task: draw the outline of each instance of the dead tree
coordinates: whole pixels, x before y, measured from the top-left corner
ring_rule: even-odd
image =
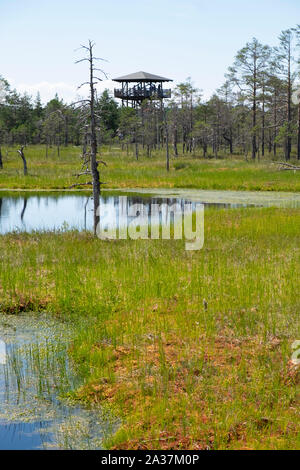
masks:
[[[84,172],[79,174],[91,174],[92,176],[94,211],[94,235],[96,235],[97,227],[100,221],[99,208],[101,185],[100,178],[98,164],[103,162],[97,160],[97,132],[95,106],[95,97],[96,93],[95,86],[98,82],[103,80],[96,76],[95,72],[99,71],[106,77],[105,71],[95,67],[95,61],[104,59],[94,57],[93,50],[95,43],[90,40],[89,39],[88,46],[83,45],[80,47],[87,52],[87,57],[86,57],[75,62],[78,63],[85,61],[89,61],[89,81],[82,83],[78,88],[78,89],[85,85],[89,85],[89,99],[79,101],[80,105],[88,104],[88,119],[90,143],[90,152],[87,152],[83,157],[84,162],[86,162],[86,157],[89,157],[90,169],[86,169]],[[91,183],[78,183],[86,185]]]
[[[24,175],[25,177],[28,173],[27,164],[26,159],[24,153],[24,146],[21,146],[21,148],[17,150],[17,151],[22,159],[23,163],[23,169]]]
[[[168,126],[166,112],[163,102],[162,103],[163,114],[164,122],[165,133],[166,145],[166,168],[168,172],[170,168],[169,147],[169,141]]]

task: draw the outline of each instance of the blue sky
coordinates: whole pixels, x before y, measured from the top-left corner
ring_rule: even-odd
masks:
[[[68,102],[76,96],[76,86],[87,79],[86,63],[74,65],[76,58],[81,58],[81,52],[74,50],[89,39],[96,41],[96,54],[109,61],[102,64],[110,78],[141,70],[173,78],[175,82],[183,81],[190,76],[196,87],[203,89],[204,97],[209,97],[223,82],[224,74],[233,61],[236,52],[255,36],[262,42],[275,46],[280,31],[300,23],[300,0],[115,0],[0,0],[0,74],[9,80],[12,86],[21,91],[26,89],[34,96],[39,89],[43,100],[49,99],[56,91]],[[112,81],[103,82],[102,87],[113,87]]]

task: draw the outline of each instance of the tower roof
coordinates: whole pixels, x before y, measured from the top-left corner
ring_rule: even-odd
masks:
[[[168,78],[156,75],[141,71],[138,72],[134,73],[123,76],[113,79],[114,81],[123,82],[134,82],[139,81],[150,82],[148,81],[155,82],[161,82],[174,81]]]

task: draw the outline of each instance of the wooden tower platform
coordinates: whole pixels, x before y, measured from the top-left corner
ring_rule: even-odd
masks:
[[[172,81],[171,79],[141,71],[113,79],[115,81],[121,83],[121,88],[114,88],[114,96],[122,100],[122,106],[126,103],[127,107],[129,102],[135,107],[142,103],[142,101],[147,99],[156,100],[160,100],[171,97],[171,89],[163,89],[163,83]]]

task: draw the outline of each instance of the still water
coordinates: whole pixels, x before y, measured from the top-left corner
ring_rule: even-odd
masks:
[[[101,449],[101,444],[103,437],[108,435],[116,429],[117,423],[109,413],[105,413],[99,408],[88,409],[72,403],[66,399],[66,394],[71,390],[81,385],[82,381],[78,372],[72,366],[68,358],[67,347],[72,335],[72,327],[44,316],[27,314],[25,315],[0,315],[0,450],[57,449]]]
[[[0,315],[0,449],[100,449],[104,438],[116,430],[118,423],[113,417],[99,409],[88,409],[70,402],[66,399],[67,393],[82,384],[81,376],[73,367],[68,356],[68,344],[72,337],[72,327],[45,317],[25,314],[16,316],[10,315]],[[53,193],[48,195],[29,193],[0,193],[0,235],[13,231],[58,230],[76,229],[81,230],[91,230],[93,225],[93,200],[83,193]],[[252,206],[269,207],[300,207],[300,193],[266,193],[222,191],[135,189],[127,192],[117,191],[102,194],[100,206],[105,208],[106,214],[105,224],[109,227],[115,225],[114,214],[119,211],[120,196],[125,197],[127,206],[143,203],[145,221],[151,213],[153,203],[160,204],[165,203],[165,212],[162,217],[166,216],[167,207],[175,203],[180,207],[187,203],[195,204],[200,201],[207,208],[223,209]],[[129,217],[118,218],[118,224],[126,226],[129,222]]]
[[[2,198],[0,193],[0,235],[13,231],[58,230],[64,229],[91,230],[93,225],[93,202],[91,197],[78,193],[53,193],[51,196],[31,193],[18,196],[14,193],[6,193]],[[126,192],[126,203],[128,207],[133,204],[144,204],[144,217],[151,215],[151,203],[159,204],[164,203],[168,206],[177,203],[181,207],[187,203],[194,204],[198,202],[203,203],[205,207],[224,208],[233,208],[250,206],[275,207],[300,207],[300,193],[294,193],[227,191],[210,191],[174,189],[161,189],[157,190],[151,189],[140,190],[134,189]],[[100,203],[101,211],[106,214],[106,220],[102,219],[108,228],[116,223],[114,215],[118,209],[120,202],[120,196],[125,197],[125,192],[117,190],[106,195],[104,191]],[[118,218],[118,225],[128,225],[128,218]]]

